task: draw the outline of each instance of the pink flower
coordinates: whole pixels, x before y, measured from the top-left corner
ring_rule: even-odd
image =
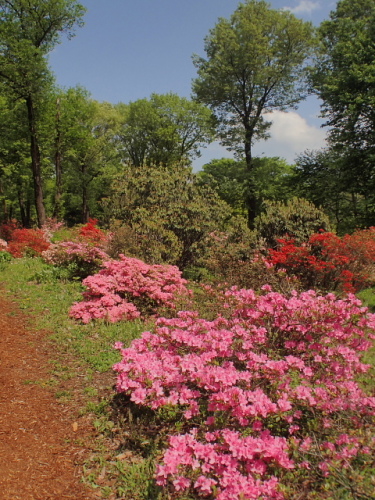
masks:
[[[176,491],[182,491],[188,489],[191,483],[191,481],[185,477],[179,476],[177,478],[173,480],[173,484]]]
[[[194,486],[200,493],[205,494],[211,494],[212,492],[212,486],[216,484],[216,481],[212,479],[208,478],[204,476],[199,476],[195,483],[194,482]]]

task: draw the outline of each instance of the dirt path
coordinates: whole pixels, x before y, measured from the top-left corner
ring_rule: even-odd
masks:
[[[90,500],[98,498],[93,491],[85,488],[80,481],[80,465],[86,450],[75,443],[82,440],[87,429],[78,428],[72,405],[63,404],[57,400],[54,394],[56,388],[52,389],[45,384],[50,378],[50,361],[53,356],[53,348],[46,339],[44,333],[27,326],[27,320],[14,303],[7,298],[4,290],[0,290],[0,500]]]

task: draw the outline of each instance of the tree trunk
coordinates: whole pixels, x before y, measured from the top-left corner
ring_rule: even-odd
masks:
[[[2,212],[3,212],[1,221],[7,222],[9,219],[7,201],[4,195],[2,202]],[[3,195],[4,193],[3,185],[1,181],[0,182],[0,195]]]
[[[38,226],[41,227],[46,223],[46,217],[42,185],[41,163],[40,152],[37,135],[36,126],[36,120],[33,100],[31,94],[26,98],[26,102],[28,114],[28,120],[30,139],[31,165],[33,177],[34,188],[35,204],[38,222]]]
[[[55,182],[55,193],[54,206],[53,217],[59,220],[62,218],[62,166],[61,143],[60,116],[60,99],[58,98],[56,102],[57,109],[56,116],[56,126],[55,149],[55,173],[56,177]]]
[[[252,131],[249,127],[245,126],[245,139],[244,146],[246,166],[247,176],[247,186],[246,197],[245,201],[247,209],[248,217],[248,225],[249,229],[253,230],[255,226],[255,220],[257,207],[255,186],[254,179],[254,167],[252,155],[251,145]]]
[[[28,227],[27,221],[27,217],[25,203],[21,190],[18,190],[18,199],[21,217],[22,227],[26,228],[27,227]]]
[[[88,222],[89,218],[88,197],[88,190],[87,188],[88,182],[86,182],[86,172],[87,168],[85,164],[82,164],[81,168],[82,176],[82,182],[83,180],[82,187],[82,221],[84,224]]]
[[[27,227],[31,227],[31,209],[32,203],[29,195],[28,193],[26,204],[26,221]]]

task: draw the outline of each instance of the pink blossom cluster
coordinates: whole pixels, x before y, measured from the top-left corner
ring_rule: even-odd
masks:
[[[374,462],[375,452],[375,437],[372,429],[365,425],[358,426],[354,425],[353,428],[360,431],[355,436],[352,429],[351,434],[338,432],[335,438],[328,441],[323,439],[321,440],[313,439],[309,436],[303,439],[295,437],[291,439],[292,445],[296,448],[301,459],[300,467],[309,470],[318,469],[320,474],[326,477],[330,475],[332,468],[339,470],[346,470],[351,469],[353,460],[361,460],[364,464],[370,457],[370,461]],[[324,436],[324,428],[334,426],[336,422],[325,419],[322,431]],[[354,420],[359,420],[357,416]]]
[[[119,342],[115,347],[121,351],[122,360],[113,367],[117,373],[117,391],[129,394],[134,403],[156,409],[173,406],[194,427],[199,425],[199,430],[187,435],[173,437],[157,474],[159,484],[172,485],[176,491],[191,489],[201,494],[212,494],[217,499],[264,498],[279,498],[276,493],[278,480],[271,472],[276,468],[288,468],[299,465],[288,459],[287,448],[291,439],[301,439],[308,436],[308,415],[312,414],[322,428],[338,415],[375,415],[375,398],[368,396],[356,381],[356,375],[366,372],[369,367],[360,361],[361,353],[369,349],[374,341],[375,315],[370,314],[353,294],[339,300],[335,295],[318,296],[314,291],[293,293],[289,298],[273,291],[266,285],[261,296],[250,290],[239,290],[235,287],[227,291],[222,306],[227,315],[210,321],[199,318],[197,312],[180,312],[174,319],[158,318],[154,332],[145,332],[125,350]]]
[[[50,246],[48,250],[44,251],[42,255],[43,259],[49,264],[61,267],[66,267],[74,262],[78,265],[90,264],[95,266],[100,267],[103,262],[104,261],[109,259],[108,254],[101,249],[84,242],[63,241]]]
[[[203,437],[198,439],[198,429],[194,429],[188,434],[171,436],[169,440],[169,447],[164,456],[164,465],[158,465],[156,477],[157,483],[162,486],[166,486],[169,478],[173,477],[172,483],[175,491],[184,491],[192,487],[201,496],[209,496],[216,492],[215,498],[219,500],[231,500],[239,498],[258,498],[274,500],[281,499],[282,495],[277,490],[278,480],[268,472],[272,466],[287,469],[295,468],[288,456],[288,446],[285,438],[272,436],[269,431],[262,431],[258,437],[248,436],[242,437],[238,431],[226,429],[205,433]]]
[[[174,307],[176,297],[181,294],[187,294],[186,281],[181,277],[181,273],[177,267],[168,265],[150,265],[138,259],[120,255],[120,260],[113,260],[103,263],[103,268],[98,273],[83,280],[83,284],[87,287],[87,291],[83,294],[85,300],[72,306],[70,313],[71,317],[75,318],[87,323],[93,319],[106,319],[112,323],[123,319],[127,320],[139,317],[141,313],[153,313],[158,306]]]
[[[0,251],[7,251],[7,249],[8,243],[4,240],[0,238]]]

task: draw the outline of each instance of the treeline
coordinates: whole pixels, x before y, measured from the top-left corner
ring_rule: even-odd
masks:
[[[374,74],[375,46],[375,6],[372,0],[340,0],[328,19],[317,28],[286,11],[273,9],[265,1],[249,0],[241,3],[229,19],[220,19],[205,39],[205,57],[193,56],[198,76],[193,82],[191,100],[172,93],[115,105],[94,100],[86,89],[80,87],[65,89],[59,88],[48,65],[48,54],[65,35],[68,39],[82,23],[85,8],[74,0],[0,0],[0,218],[5,221],[15,218],[25,227],[42,226],[48,217],[74,224],[87,222],[90,217],[99,218],[103,224],[116,225],[133,234],[137,245],[154,234],[161,260],[171,260],[184,266],[209,232],[225,230],[241,218],[251,230],[259,226],[257,222],[271,202],[288,203],[304,212],[306,206],[291,200],[305,198],[325,211],[333,228],[342,233],[375,225],[374,171],[375,91]],[[255,158],[252,153],[253,142],[267,137],[272,110],[290,110],[311,92],[323,99],[322,112],[327,120],[329,143],[325,150],[304,152],[292,166],[279,158]],[[191,165],[203,146],[216,139],[236,154],[234,160],[213,160],[198,174],[192,174]],[[152,245],[146,243],[145,252],[153,252]]]

